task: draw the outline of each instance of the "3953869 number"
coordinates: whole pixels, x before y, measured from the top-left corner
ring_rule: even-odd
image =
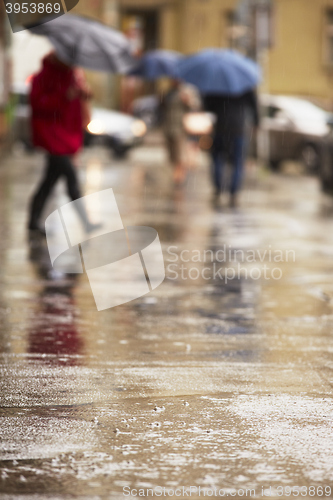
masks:
[[[287,497],[291,496],[295,497],[298,496],[303,497],[305,496],[316,497],[316,498],[324,496],[325,497],[331,496],[332,490],[330,486],[292,486],[294,487],[288,486],[278,486],[276,489],[277,496],[282,497],[280,496]]]
[[[39,3],[27,3],[29,2],[21,3],[11,3],[7,2],[6,5],[6,12],[9,14],[14,13],[18,14],[19,13],[27,14],[30,13],[34,14],[35,13],[44,14],[42,13],[50,14],[54,13],[58,14],[61,10],[61,6],[60,3],[47,3],[45,4],[41,2]]]

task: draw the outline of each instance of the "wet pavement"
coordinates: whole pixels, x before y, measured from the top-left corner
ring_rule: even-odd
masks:
[[[317,179],[300,174],[293,165],[280,174],[271,174],[251,163],[247,168],[247,177],[239,208],[229,209],[225,199],[217,206],[212,204],[207,159],[203,154],[199,168],[191,171],[183,188],[175,190],[161,145],[148,144],[133,151],[125,162],[112,159],[107,151],[95,146],[81,154],[81,175],[85,194],[112,187],[125,225],[147,225],[157,229],[164,253],[166,280],[155,291],[126,304],[98,313],[86,275],[64,276],[51,269],[45,243],[29,246],[25,231],[27,203],[44,161],[40,154],[13,156],[3,160],[0,172],[0,206],[1,428],[1,498],[63,499],[68,498],[102,499],[147,496],[198,498],[206,496],[284,498],[298,494],[303,498],[333,497],[332,381],[333,355],[333,202],[320,193]],[[68,201],[61,186],[48,211]]]

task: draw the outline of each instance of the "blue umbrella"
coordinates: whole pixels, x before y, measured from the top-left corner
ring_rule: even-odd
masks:
[[[253,88],[258,85],[261,77],[260,68],[256,63],[237,52],[232,50],[214,49],[207,49],[181,60],[177,65],[177,74],[178,78],[194,85],[199,89],[202,94],[213,94],[240,95]]]
[[[139,76],[149,80],[157,79],[163,76],[176,77],[175,69],[178,63],[184,56],[177,52],[169,50],[152,50],[144,54],[134,69],[130,74],[135,76]]]

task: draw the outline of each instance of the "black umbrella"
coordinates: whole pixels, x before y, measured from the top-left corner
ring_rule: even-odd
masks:
[[[122,33],[103,24],[97,21],[83,17],[70,14],[66,14],[34,27],[28,29],[33,33],[39,35],[47,36],[53,45],[59,58],[64,62],[71,65],[98,71],[117,73],[127,73],[135,66],[135,62],[131,54],[131,49],[129,41]]]

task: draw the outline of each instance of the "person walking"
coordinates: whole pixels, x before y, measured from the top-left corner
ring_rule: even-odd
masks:
[[[161,105],[162,125],[165,137],[167,149],[169,154],[170,161],[173,166],[174,171],[173,175],[175,183],[180,184],[184,181],[186,173],[184,162],[184,146],[186,138],[183,121],[185,115],[188,110],[188,106],[182,92],[182,82],[177,79],[172,80],[171,88],[164,98]]]
[[[259,125],[259,114],[257,98],[255,90],[251,90],[239,96],[235,96],[218,94],[209,94],[204,97],[204,106],[206,110],[215,114],[217,118],[215,123],[214,130],[213,143],[211,148],[212,164],[212,178],[215,189],[214,200],[217,201],[223,189],[223,179],[224,163],[227,158],[231,160],[232,168],[231,182],[229,187],[230,195],[230,206],[236,206],[237,202],[237,194],[241,186],[244,166],[244,159],[246,146],[245,129],[247,112],[251,113],[255,130]]]
[[[45,235],[45,231],[40,226],[43,209],[57,182],[61,178],[65,178],[69,197],[74,201],[81,197],[77,175],[73,162],[73,156],[81,148],[83,141],[83,129],[90,122],[89,111],[89,102],[92,96],[90,89],[84,78],[83,71],[63,63],[53,51],[44,58],[41,71],[33,77],[30,98],[32,113],[32,132],[34,145],[45,150],[47,154],[45,170],[41,181],[31,200],[28,230]],[[84,228],[88,233],[98,228],[101,225],[91,223],[87,214],[83,201],[75,204]]]
[[[182,88],[182,92],[183,100],[187,106],[187,110],[188,112],[183,119],[183,124],[186,134],[186,166],[188,170],[195,169],[197,166],[200,149],[199,142],[200,136],[195,134],[191,129],[191,127],[187,128],[187,126],[191,118],[192,113],[199,113],[202,109],[202,101],[201,96],[198,90],[194,85],[188,84],[183,83]]]

